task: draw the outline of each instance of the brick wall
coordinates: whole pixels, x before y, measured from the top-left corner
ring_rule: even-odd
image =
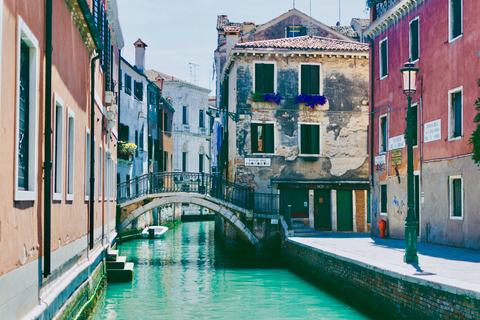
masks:
[[[457,288],[448,287],[418,279],[409,278],[344,258],[316,250],[287,240],[282,243],[282,257],[288,267],[313,281],[351,305],[378,319],[436,319],[480,319],[480,301],[475,293]]]
[[[356,226],[357,232],[367,232],[367,230],[365,230],[365,221],[366,217],[365,212],[365,191],[363,190],[355,190],[356,208]]]

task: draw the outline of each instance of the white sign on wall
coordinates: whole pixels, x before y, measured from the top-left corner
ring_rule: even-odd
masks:
[[[424,124],[424,141],[425,143],[433,141],[440,140],[441,138],[441,119],[438,119]]]
[[[384,155],[380,155],[375,157],[375,165],[381,165],[386,163],[386,156]]]
[[[402,135],[396,136],[389,139],[389,150],[393,150],[398,149],[405,148],[405,138],[403,134]]]
[[[269,158],[245,158],[245,166],[258,167],[267,167],[271,166],[271,159]]]

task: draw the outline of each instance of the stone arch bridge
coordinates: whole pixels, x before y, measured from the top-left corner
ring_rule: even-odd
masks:
[[[117,188],[117,201],[121,209],[117,222],[117,232],[119,233],[123,230],[133,221],[147,212],[157,207],[177,203],[189,203],[210,209],[226,221],[243,241],[259,251],[264,249],[266,243],[270,241],[273,235],[280,234],[280,223],[272,225],[272,221],[279,221],[283,219],[289,228],[291,227],[290,208],[283,197],[277,194],[269,194],[257,193],[251,188],[238,185],[212,175],[203,173],[173,172],[159,172],[142,175],[119,184]]]

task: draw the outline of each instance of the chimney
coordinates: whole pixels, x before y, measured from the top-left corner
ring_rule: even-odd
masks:
[[[227,60],[231,51],[239,40],[240,28],[239,26],[226,26],[222,29],[224,29],[224,33],[226,37],[226,54]]]
[[[145,49],[147,46],[140,38],[134,43],[135,49],[135,67],[141,71],[145,70]]]

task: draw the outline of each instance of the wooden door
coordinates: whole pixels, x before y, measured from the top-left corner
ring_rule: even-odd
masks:
[[[350,190],[337,190],[337,231],[353,231],[353,220],[352,191]]]
[[[314,192],[314,225],[315,229],[325,231],[331,231],[331,189],[316,189]]]

